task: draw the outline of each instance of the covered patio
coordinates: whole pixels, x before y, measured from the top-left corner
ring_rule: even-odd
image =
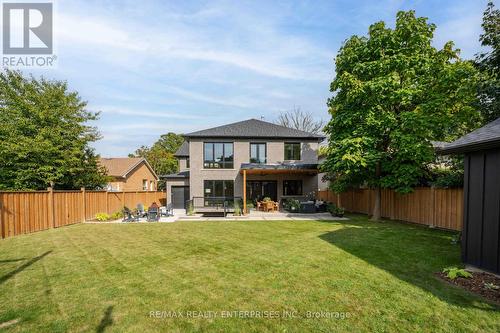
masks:
[[[265,196],[280,203],[283,199],[292,198],[314,198],[317,188],[318,164],[306,163],[283,163],[271,164],[249,163],[242,163],[240,170],[243,180],[243,212],[248,213],[247,202],[262,200]]]

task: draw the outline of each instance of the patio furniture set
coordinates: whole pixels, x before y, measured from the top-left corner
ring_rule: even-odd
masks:
[[[259,211],[270,212],[275,212],[279,211],[279,204],[278,202],[270,201],[257,201],[256,205],[256,209]]]
[[[141,220],[147,222],[157,222],[161,219],[159,218],[165,216],[163,217],[173,216],[173,209],[171,203],[166,206],[158,206],[154,201],[146,211],[143,204],[138,204],[136,209],[132,212],[128,207],[124,207],[123,212],[123,218],[122,222],[140,222]]]

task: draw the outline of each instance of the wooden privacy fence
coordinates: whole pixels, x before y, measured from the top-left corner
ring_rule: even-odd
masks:
[[[94,218],[96,213],[106,213],[111,214],[121,210],[124,206],[135,208],[138,203],[148,206],[153,202],[165,204],[165,193],[144,191],[128,192],[88,191],[84,189],[78,191],[53,191],[50,187],[47,191],[25,192],[0,192],[0,229],[1,239],[17,235],[83,222]]]
[[[438,227],[443,229],[458,230],[462,230],[463,212],[463,189],[459,188],[453,189],[421,188],[416,188],[413,193],[405,194],[399,194],[392,190],[382,190],[381,205],[381,213],[382,217]],[[340,204],[343,207],[348,211],[358,213],[371,214],[374,205],[375,197],[374,190],[366,189],[355,189],[343,193],[338,196],[330,191],[319,191],[317,196],[319,200]]]

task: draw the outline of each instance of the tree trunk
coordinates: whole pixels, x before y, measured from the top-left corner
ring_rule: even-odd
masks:
[[[375,189],[375,200],[373,209],[373,213],[371,219],[371,220],[376,221],[380,220],[381,216],[381,188],[379,184],[378,184]],[[381,169],[380,162],[377,162],[376,169],[376,175],[378,182],[380,179],[381,173]]]
[[[371,219],[371,220],[376,221],[380,220],[381,216],[381,187],[379,186],[378,185],[375,189],[375,200],[373,209],[373,213]]]

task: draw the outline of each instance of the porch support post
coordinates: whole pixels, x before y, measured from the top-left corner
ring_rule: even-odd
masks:
[[[246,170],[243,170],[243,213],[245,214],[247,213],[246,192]]]

